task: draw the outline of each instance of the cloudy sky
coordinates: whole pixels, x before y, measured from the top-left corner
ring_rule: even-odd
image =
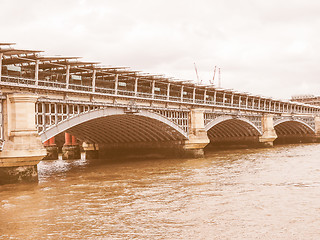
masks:
[[[126,66],[136,70],[196,81],[194,63],[196,63],[200,78],[207,83],[213,76],[213,70],[215,65],[221,68],[221,87],[283,99],[299,94],[320,94],[320,0],[199,0],[195,1],[179,0],[163,0],[159,1],[145,0],[43,0],[0,0],[0,27],[1,31],[0,42],[15,42],[18,48],[42,50],[48,55],[81,56],[86,61],[99,61],[105,65]]]

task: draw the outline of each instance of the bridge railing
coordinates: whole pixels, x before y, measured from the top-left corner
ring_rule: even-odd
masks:
[[[15,77],[11,76],[3,76],[3,74],[1,77],[1,81],[4,82],[12,83],[22,85],[20,84],[27,85],[35,85],[36,82],[35,79],[31,79],[19,77],[13,76]]]
[[[195,103],[197,103],[204,104],[204,100],[200,99],[195,99]]]
[[[118,90],[117,94],[119,95],[130,96],[135,96],[135,92],[133,91],[122,90]]]
[[[57,82],[47,81],[39,80],[38,83],[39,86],[50,87],[59,89],[62,88],[66,88],[66,84],[65,83]]]
[[[146,98],[152,98],[152,94],[151,93],[147,93],[137,92],[137,97]]]
[[[157,94],[153,96],[155,97],[153,98],[157,99],[166,100],[167,98],[167,96],[165,95],[159,95]]]
[[[69,89],[81,91],[85,91],[90,92],[92,91],[92,87],[90,86],[83,85],[69,84]]]
[[[181,100],[181,98],[180,97],[170,96],[169,97],[170,102],[171,101],[180,102]]]
[[[193,99],[191,98],[183,98],[183,101],[189,103],[193,103]]]
[[[110,95],[115,94],[115,90],[114,89],[104,88],[99,87],[95,87],[95,92],[99,93],[112,94]]]
[[[259,104],[255,101],[248,102],[244,101],[232,103],[230,102],[223,102],[222,99],[214,99],[213,96],[204,100],[201,95],[197,94],[193,97],[192,95],[177,96],[147,93],[145,92],[140,92],[109,88],[97,87],[93,88],[92,86],[80,84],[69,84],[62,82],[39,79],[39,80],[16,76],[1,75],[1,80],[5,85],[30,87],[35,88],[47,88],[59,91],[59,90],[81,91],[90,94],[114,95],[147,99],[155,99],[180,103],[193,104],[206,105],[208,106],[233,108],[238,109],[264,111],[274,113],[290,113],[293,109],[289,110],[288,103],[282,103],[281,107],[273,102],[273,105],[266,104],[266,102]],[[311,107],[296,105],[294,111],[304,113],[318,113],[320,110],[315,107]]]

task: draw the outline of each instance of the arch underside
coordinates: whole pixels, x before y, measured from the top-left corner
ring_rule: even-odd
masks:
[[[183,139],[183,136],[165,124],[153,119],[145,117],[133,115],[114,115],[93,120],[83,123],[69,129],[68,131],[82,141],[96,143],[119,143],[142,142],[149,142],[170,141]]]
[[[234,142],[253,141],[257,141],[259,136],[261,135],[261,134],[256,127],[251,124],[247,121],[232,118],[222,121],[221,121],[211,127],[208,131],[208,136],[211,142],[211,143],[216,142]]]
[[[278,137],[278,141],[282,139],[283,138],[306,138],[315,136],[315,132],[314,131],[311,127],[304,123],[299,121],[291,120],[287,120],[289,121],[284,121],[279,123],[274,126],[274,128]]]
[[[186,139],[188,134],[186,133],[174,123],[155,113],[150,112],[146,110],[142,110],[138,113],[132,114],[125,113],[124,109],[104,109],[85,113],[72,118],[53,126],[46,131],[40,134],[42,141],[46,140],[61,133],[66,132],[70,133],[75,136],[81,141],[92,143],[101,143],[105,144],[112,143],[151,142],[174,141]]]

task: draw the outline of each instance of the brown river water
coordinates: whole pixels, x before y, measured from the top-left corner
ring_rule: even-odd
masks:
[[[0,186],[0,239],[309,239],[320,239],[320,144],[304,144],[302,145],[285,145],[267,149],[255,149],[225,150],[208,153],[204,159],[159,159],[115,161],[111,162],[82,160],[66,161],[59,160],[42,162],[38,165],[39,173],[39,184],[13,184]]]

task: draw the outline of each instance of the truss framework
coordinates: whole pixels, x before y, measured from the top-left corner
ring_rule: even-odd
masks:
[[[51,127],[57,125],[62,122],[72,118],[80,114],[105,108],[124,108],[126,113],[131,114],[138,113],[140,109],[145,109],[149,111],[160,115],[177,125],[188,135],[189,129],[189,110],[183,109],[164,109],[152,107],[146,107],[130,105],[111,104],[99,103],[68,101],[49,99],[40,98],[36,104],[36,114],[35,118],[36,126],[38,130],[39,134],[46,131]]]

